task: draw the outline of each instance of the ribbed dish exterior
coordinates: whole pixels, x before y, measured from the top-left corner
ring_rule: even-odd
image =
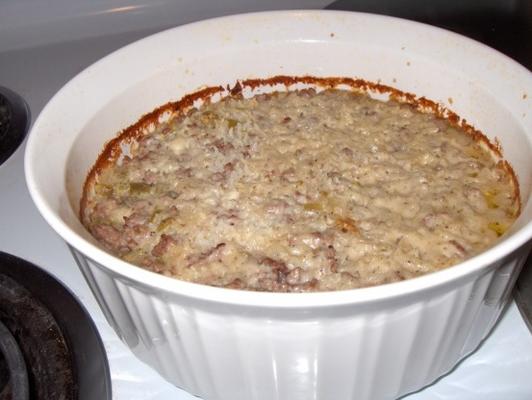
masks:
[[[464,283],[446,288],[382,301],[377,304],[359,304],[310,308],[264,307],[208,302],[154,289],[147,284],[128,281],[72,249],[76,259],[107,319],[118,335],[139,358],[151,366],[173,384],[207,400],[308,400],[312,399],[361,400],[393,399],[424,387],[452,369],[461,359],[475,350],[494,325],[509,297],[511,289],[528,251],[525,246]]]

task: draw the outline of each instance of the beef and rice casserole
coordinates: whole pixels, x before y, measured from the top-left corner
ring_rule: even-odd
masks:
[[[454,265],[488,248],[516,219],[520,209],[517,183],[508,164],[499,160],[496,148],[478,134],[469,133],[433,113],[420,112],[414,106],[393,100],[382,102],[353,91],[330,89],[321,91],[304,90],[263,94],[248,98],[235,94],[176,115],[121,145],[124,154],[114,158],[104,153],[86,181],[81,212],[82,222],[105,248],[128,262],[179,279],[221,287],[280,292],[324,291],[364,287],[407,279]]]

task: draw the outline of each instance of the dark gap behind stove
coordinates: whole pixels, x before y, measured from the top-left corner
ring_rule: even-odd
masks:
[[[532,69],[532,0],[463,0],[396,0],[338,0],[328,5],[327,9],[354,11],[383,14],[417,21],[440,27],[472,38],[498,50],[514,59],[529,69]]]

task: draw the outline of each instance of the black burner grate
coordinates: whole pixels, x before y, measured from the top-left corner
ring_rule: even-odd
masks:
[[[0,273],[0,320],[14,337],[28,366],[28,374],[31,399],[52,399],[75,400],[76,394],[70,350],[59,326],[51,312],[23,286],[8,276]],[[17,372],[11,370],[12,375]]]
[[[0,321],[5,326],[20,349],[27,374],[29,400],[111,400],[111,393],[109,371],[105,351],[96,329],[89,316],[72,294],[53,277],[34,265],[0,251]],[[4,363],[0,358],[0,400],[19,400],[13,396],[16,381],[12,379],[18,376],[4,355]],[[5,370],[6,364],[9,369],[9,374]],[[8,393],[4,399],[4,390]],[[2,349],[0,344],[0,353],[4,353]],[[9,348],[16,347],[12,343]]]
[[[22,352],[16,340],[6,326],[0,320],[0,400],[29,400],[29,386],[26,366]]]

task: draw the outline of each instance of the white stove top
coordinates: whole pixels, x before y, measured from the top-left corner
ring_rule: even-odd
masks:
[[[0,3],[0,83],[21,95],[28,103],[34,120],[45,104],[62,85],[92,62],[114,50],[141,37],[173,25],[211,16],[250,10],[282,8],[317,7],[326,5],[330,1],[270,1],[267,7],[259,1],[226,1],[215,6],[207,1],[159,1],[146,5],[139,1],[93,1],[94,9],[77,11],[82,28],[80,32],[74,31],[74,17],[68,13],[54,22],[53,12],[46,11],[38,19],[35,15],[27,17],[28,31],[24,31],[24,7],[30,10],[37,0],[20,0],[18,8],[8,3]],[[0,250],[16,255],[40,266],[53,274],[75,293],[88,310],[97,325],[106,348],[110,365],[113,389],[113,398],[117,400],[165,399],[191,400],[196,398],[167,383],[150,368],[137,360],[121,342],[107,323],[65,244],[43,220],[32,203],[24,181],[23,166],[24,144],[0,168]],[[532,336],[512,301],[493,332],[476,352],[460,364],[454,371],[423,391],[407,396],[404,400],[453,399],[479,400],[502,399],[525,400],[532,399]],[[111,15],[120,14],[119,25],[106,24]],[[48,23],[56,23],[56,30],[44,27]],[[44,34],[39,40],[34,39],[40,28]],[[51,2],[59,7],[64,0],[55,0]],[[140,23],[143,15],[151,21]],[[20,41],[16,40],[13,35],[20,35]],[[114,8],[109,8],[107,3],[112,3]]]

